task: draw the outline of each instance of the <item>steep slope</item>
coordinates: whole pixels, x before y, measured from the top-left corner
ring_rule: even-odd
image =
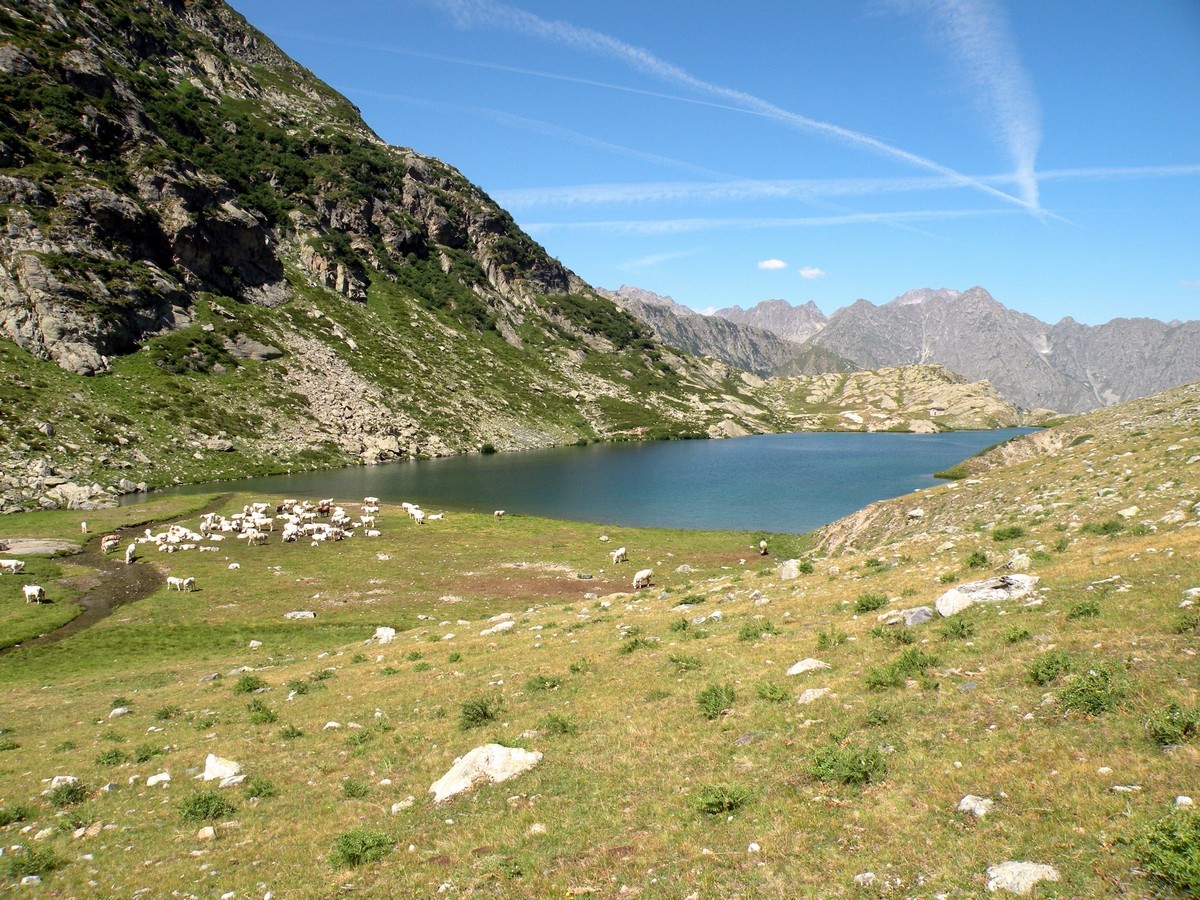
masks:
[[[768,330],[752,325],[738,324],[726,318],[699,314],[667,297],[642,289],[624,285],[616,291],[599,291],[649,327],[661,342],[699,356],[709,356],[735,367],[762,377],[851,371],[855,366],[821,347],[802,348]]]
[[[380,142],[350,103],[289,59],[224,3],[109,0],[81,5],[42,0],[0,10],[0,320],[2,376],[26,389],[8,391],[1,413],[10,438],[2,464],[7,487],[18,494],[30,478],[130,480],[156,483],[468,450],[481,446],[524,447],[616,436],[700,434],[732,417],[749,431],[761,429],[769,414],[755,407],[726,367],[701,362],[658,345],[648,330],[546,255],[488,196],[444,162]]]
[[[1146,319],[1118,319],[1100,326],[1088,326],[1066,319],[1053,326],[1004,306],[978,286],[965,291],[912,291],[880,307],[862,299],[832,315],[827,325],[809,341],[846,357],[865,369],[925,362],[943,365],[972,379],[988,379],[1002,396],[1025,408],[1079,412],[1146,395],[1200,378],[1200,322],[1164,323]]]

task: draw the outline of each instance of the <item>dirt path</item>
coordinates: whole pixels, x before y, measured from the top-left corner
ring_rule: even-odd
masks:
[[[118,607],[147,598],[162,586],[164,577],[156,565],[148,561],[125,564],[122,552],[106,556],[99,551],[99,536],[88,542],[82,551],[70,556],[70,562],[91,568],[93,572],[65,579],[62,583],[82,591],[74,603],[83,607],[83,611],[68,623],[39,636],[0,650],[0,657],[21,648],[52,644],[79,633],[112,614]],[[50,549],[65,549],[79,545],[71,542],[48,542],[29,539],[9,539],[10,552],[15,554],[22,548],[26,554],[38,552],[32,545],[43,544],[64,544],[68,547],[55,547]],[[122,538],[122,546],[145,528],[159,522],[141,522],[114,531]],[[218,509],[227,501],[223,494],[204,508],[192,514],[196,516]]]

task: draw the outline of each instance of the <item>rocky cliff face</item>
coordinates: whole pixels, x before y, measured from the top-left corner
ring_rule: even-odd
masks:
[[[1004,398],[1025,408],[1080,412],[1124,401],[1200,379],[1200,322],[1164,323],[1147,319],[1117,319],[1100,326],[1085,326],[1067,318],[1053,326],[1004,306],[978,286],[965,291],[912,291],[880,307],[862,299],[832,315],[827,326],[811,340],[867,368],[934,362],[973,379],[987,379]]]
[[[757,327],[770,331],[789,341],[804,342],[823,329],[827,321],[826,317],[812,301],[796,307],[782,299],[765,300],[745,311],[738,305],[717,310],[715,315],[735,323]]]

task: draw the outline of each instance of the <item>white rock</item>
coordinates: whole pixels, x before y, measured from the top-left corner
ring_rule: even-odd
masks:
[[[343,726],[341,724],[335,721],[329,721],[323,726],[323,730],[334,730],[339,729]]]
[[[404,799],[393,804],[391,808],[391,812],[393,815],[397,814],[405,809],[412,807],[415,803],[415,798],[411,795]]]
[[[781,580],[793,580],[799,577],[800,573],[798,560],[792,559],[783,562],[777,571],[777,577]]]
[[[263,646],[262,642],[257,640],[251,640],[248,645],[249,649],[257,649]]]
[[[20,884],[23,886],[33,886],[40,885],[42,881],[41,877],[36,875],[29,875],[22,877]]]
[[[283,614],[286,619],[292,620],[315,619],[315,612],[309,611],[293,611]]]
[[[206,756],[205,769],[201,776],[204,781],[223,780],[241,774],[242,768],[240,764],[232,760],[220,757],[210,753]]]
[[[748,845],[747,852],[750,853],[757,853],[761,851],[761,846],[756,842],[752,842]]]
[[[874,873],[869,871],[854,875],[854,880],[857,885],[866,887],[872,885],[874,882],[876,877]]]
[[[150,776],[146,780],[146,786],[151,787],[161,784],[168,784],[171,780],[170,773],[164,772]]]
[[[367,640],[366,643],[388,644],[394,641],[397,633],[395,628],[385,626],[381,626],[376,628],[375,632],[372,637]]]
[[[55,830],[53,827],[49,827],[39,830],[34,834],[33,839],[39,841],[44,840],[52,836]],[[82,828],[78,830],[82,834],[84,830]]]
[[[130,713],[130,709],[123,706],[112,709],[108,715],[108,719],[117,718],[126,715]]]
[[[1118,515],[1124,518],[1131,518],[1140,512],[1139,506],[1133,505],[1118,511]]]
[[[829,693],[830,688],[812,688],[804,691],[797,700],[797,705],[806,705],[811,703]]]
[[[480,632],[480,636],[489,636],[503,632],[513,628],[516,622],[506,620],[499,622],[495,625]]]
[[[1175,798],[1174,805],[1175,809],[1189,810],[1194,809],[1195,804],[1191,796],[1181,795]]]
[[[214,826],[206,826],[197,831],[196,839],[202,842],[214,841],[216,837],[216,830]]]
[[[449,771],[430,787],[435,803],[443,801],[471,789],[476,784],[482,782],[500,783],[530,769],[542,760],[543,756],[541,752],[503,746],[498,744],[486,744],[471,751],[456,761]]]
[[[995,802],[989,798],[983,798],[973,795],[966,795],[958,803],[957,810],[971,815],[978,819],[982,818],[992,811]]]
[[[75,776],[71,775],[57,775],[52,778],[50,784],[52,790],[63,785],[76,783],[79,779]]]
[[[787,670],[787,675],[796,675],[815,670],[832,668],[830,664],[811,658],[807,658],[798,662]]]
[[[1010,574],[980,581],[964,583],[949,589],[936,601],[935,606],[939,614],[945,617],[958,613],[975,603],[991,603],[1024,597],[1030,593],[1039,580],[1037,576],[1021,574]]]
[[[547,826],[543,823],[538,822],[531,825],[528,833],[531,835],[543,835],[547,834]]]
[[[990,891],[1002,890],[1011,893],[1024,895],[1031,892],[1035,884],[1041,881],[1058,881],[1060,877],[1059,872],[1053,866],[1023,861],[1007,861],[1002,863],[988,867],[986,874],[988,879],[986,888]]]

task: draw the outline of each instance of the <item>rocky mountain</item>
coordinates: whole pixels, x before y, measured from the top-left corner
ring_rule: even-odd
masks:
[[[863,299],[833,313],[821,329],[805,339],[806,346],[821,346],[865,369],[925,363],[940,364],[973,380],[987,379],[1004,398],[1024,408],[1080,412],[1125,401],[1200,379],[1200,322],[1166,323],[1146,318],[1116,319],[1099,326],[1084,325],[1066,317],[1054,326],[1000,304],[979,286],[963,291],[922,289],[910,291],[879,307]],[[783,336],[795,333],[788,310],[777,301],[768,301],[742,314],[743,320],[752,314],[755,322]],[[809,306],[792,308],[797,314]]]
[[[647,325],[662,343],[685,350],[697,356],[709,356],[735,367],[762,377],[852,371],[856,366],[821,347],[809,346],[803,348],[767,329],[747,324],[739,324],[726,318],[700,314],[670,298],[640,288],[624,285],[615,291],[599,290],[636,318]]]
[[[714,315],[739,324],[755,326],[772,332],[787,340],[798,342],[804,342],[822,330],[828,320],[812,300],[796,307],[781,299],[765,300],[746,310],[737,305],[717,310]]]
[[[500,449],[627,437],[722,433],[730,422],[757,431],[771,420],[730,369],[665,348],[644,327],[547,255],[481,190],[440,160],[382,142],[363,122],[354,106],[287,57],[232,9],[217,0],[101,0],[86,4],[35,0],[0,8],[0,385],[7,490],[43,489],[44,479],[167,482],[466,451],[488,443]]]

